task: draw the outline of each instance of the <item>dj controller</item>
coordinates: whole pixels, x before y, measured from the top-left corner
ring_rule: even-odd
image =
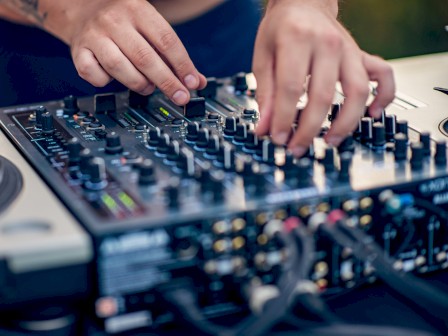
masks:
[[[0,109],[0,127],[12,144],[0,133],[0,311],[20,310],[25,304],[36,306],[47,301],[88,302],[88,309],[108,334],[120,333],[140,328],[156,329],[176,320],[176,315],[161,298],[170,288],[190,286],[194,290],[198,308],[206,319],[248,315],[254,303],[249,299],[254,288],[271,288],[281,281],[283,269],[291,259],[291,246],[276,234],[283,226],[297,225],[305,227],[312,236],[314,249],[312,263],[305,275],[324,297],[338,294],[376,280],[378,276],[374,263],[358,257],[353,248],[336,242],[317,228],[321,220],[336,210],[342,212],[349,226],[368,237],[379,246],[397,271],[419,275],[436,273],[448,268],[448,193],[447,148],[443,138],[402,118],[405,99],[401,98],[378,119],[374,120],[366,113],[355,130],[336,148],[326,145],[323,137],[343,106],[343,94],[338,93],[319,134],[303,158],[295,158],[285,147],[274,144],[269,137],[258,137],[254,131],[260,117],[256,100],[256,90],[252,75],[238,74],[232,78],[209,79],[207,88],[193,93],[191,101],[184,107],[177,107],[158,91],[147,97],[131,92],[113,93],[81,98],[68,96],[62,100]],[[306,98],[297,104],[298,117],[290,132],[295,132]],[[306,266],[297,263],[296,270]]]

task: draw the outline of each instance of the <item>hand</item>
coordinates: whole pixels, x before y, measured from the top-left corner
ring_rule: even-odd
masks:
[[[65,8],[66,21],[62,22],[49,24],[49,30],[66,42],[71,46],[71,52],[74,63],[78,72],[81,77],[95,86],[105,86],[114,78],[129,88],[144,95],[152,93],[156,86],[176,104],[183,105],[187,103],[190,97],[189,90],[206,87],[206,79],[194,66],[185,48],[169,24],[146,0],[86,0],[75,1],[69,0],[64,3],[72,8]]]
[[[381,59],[361,51],[350,35],[335,18],[335,13],[323,5],[324,1],[302,0],[276,0],[268,9],[259,29],[255,46],[253,69],[257,82],[257,99],[260,107],[261,119],[256,131],[260,135],[271,134],[276,143],[285,144],[290,136],[291,127],[296,117],[296,105],[300,97],[304,92],[304,85],[307,75],[311,75],[308,87],[308,103],[301,115],[297,131],[289,141],[288,147],[295,156],[302,156],[319,131],[334,97],[336,81],[340,80],[346,100],[338,118],[332,125],[325,137],[327,143],[336,146],[355,128],[364,111],[369,92],[368,80],[378,81],[378,93],[369,110],[372,117],[379,117],[382,111],[394,98],[395,86],[391,67]]]

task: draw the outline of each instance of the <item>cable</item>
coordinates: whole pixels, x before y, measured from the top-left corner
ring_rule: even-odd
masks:
[[[354,256],[363,261],[368,263],[374,267],[377,275],[390,287],[398,293],[408,299],[428,313],[443,320],[448,316],[448,295],[432,286],[408,273],[402,271],[398,271],[394,268],[392,260],[387,257],[384,252],[375,242],[372,237],[368,236],[362,231],[354,227],[349,226],[344,213],[339,210],[334,210],[327,216],[327,223],[324,223],[318,227],[329,237],[339,244],[352,249]]]

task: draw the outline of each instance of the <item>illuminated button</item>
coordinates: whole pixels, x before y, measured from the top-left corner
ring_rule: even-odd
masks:
[[[373,205],[373,199],[369,197],[364,197],[366,198],[361,199],[360,204],[359,202],[360,208],[361,210],[366,211],[370,211],[372,209]]]
[[[246,221],[242,218],[237,218],[232,221],[232,228],[234,232],[238,232],[242,230],[246,227]]]
[[[369,215],[365,215],[360,218],[360,226],[363,227],[370,225],[372,222],[372,217]]]
[[[260,245],[266,245],[268,241],[269,240],[267,235],[265,234],[260,234],[257,238],[257,243]]]
[[[238,250],[245,246],[245,241],[244,237],[238,236],[240,237],[235,237],[232,241],[232,245],[234,250]]]

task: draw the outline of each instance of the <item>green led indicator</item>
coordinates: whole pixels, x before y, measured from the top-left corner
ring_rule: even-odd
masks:
[[[121,201],[126,207],[130,209],[134,209],[136,206],[135,202],[134,201],[130,196],[123,192],[120,192],[118,196]]]
[[[115,200],[109,195],[105,194],[104,196],[103,194],[101,198],[103,202],[110,210],[114,210],[117,209],[118,206]]]

